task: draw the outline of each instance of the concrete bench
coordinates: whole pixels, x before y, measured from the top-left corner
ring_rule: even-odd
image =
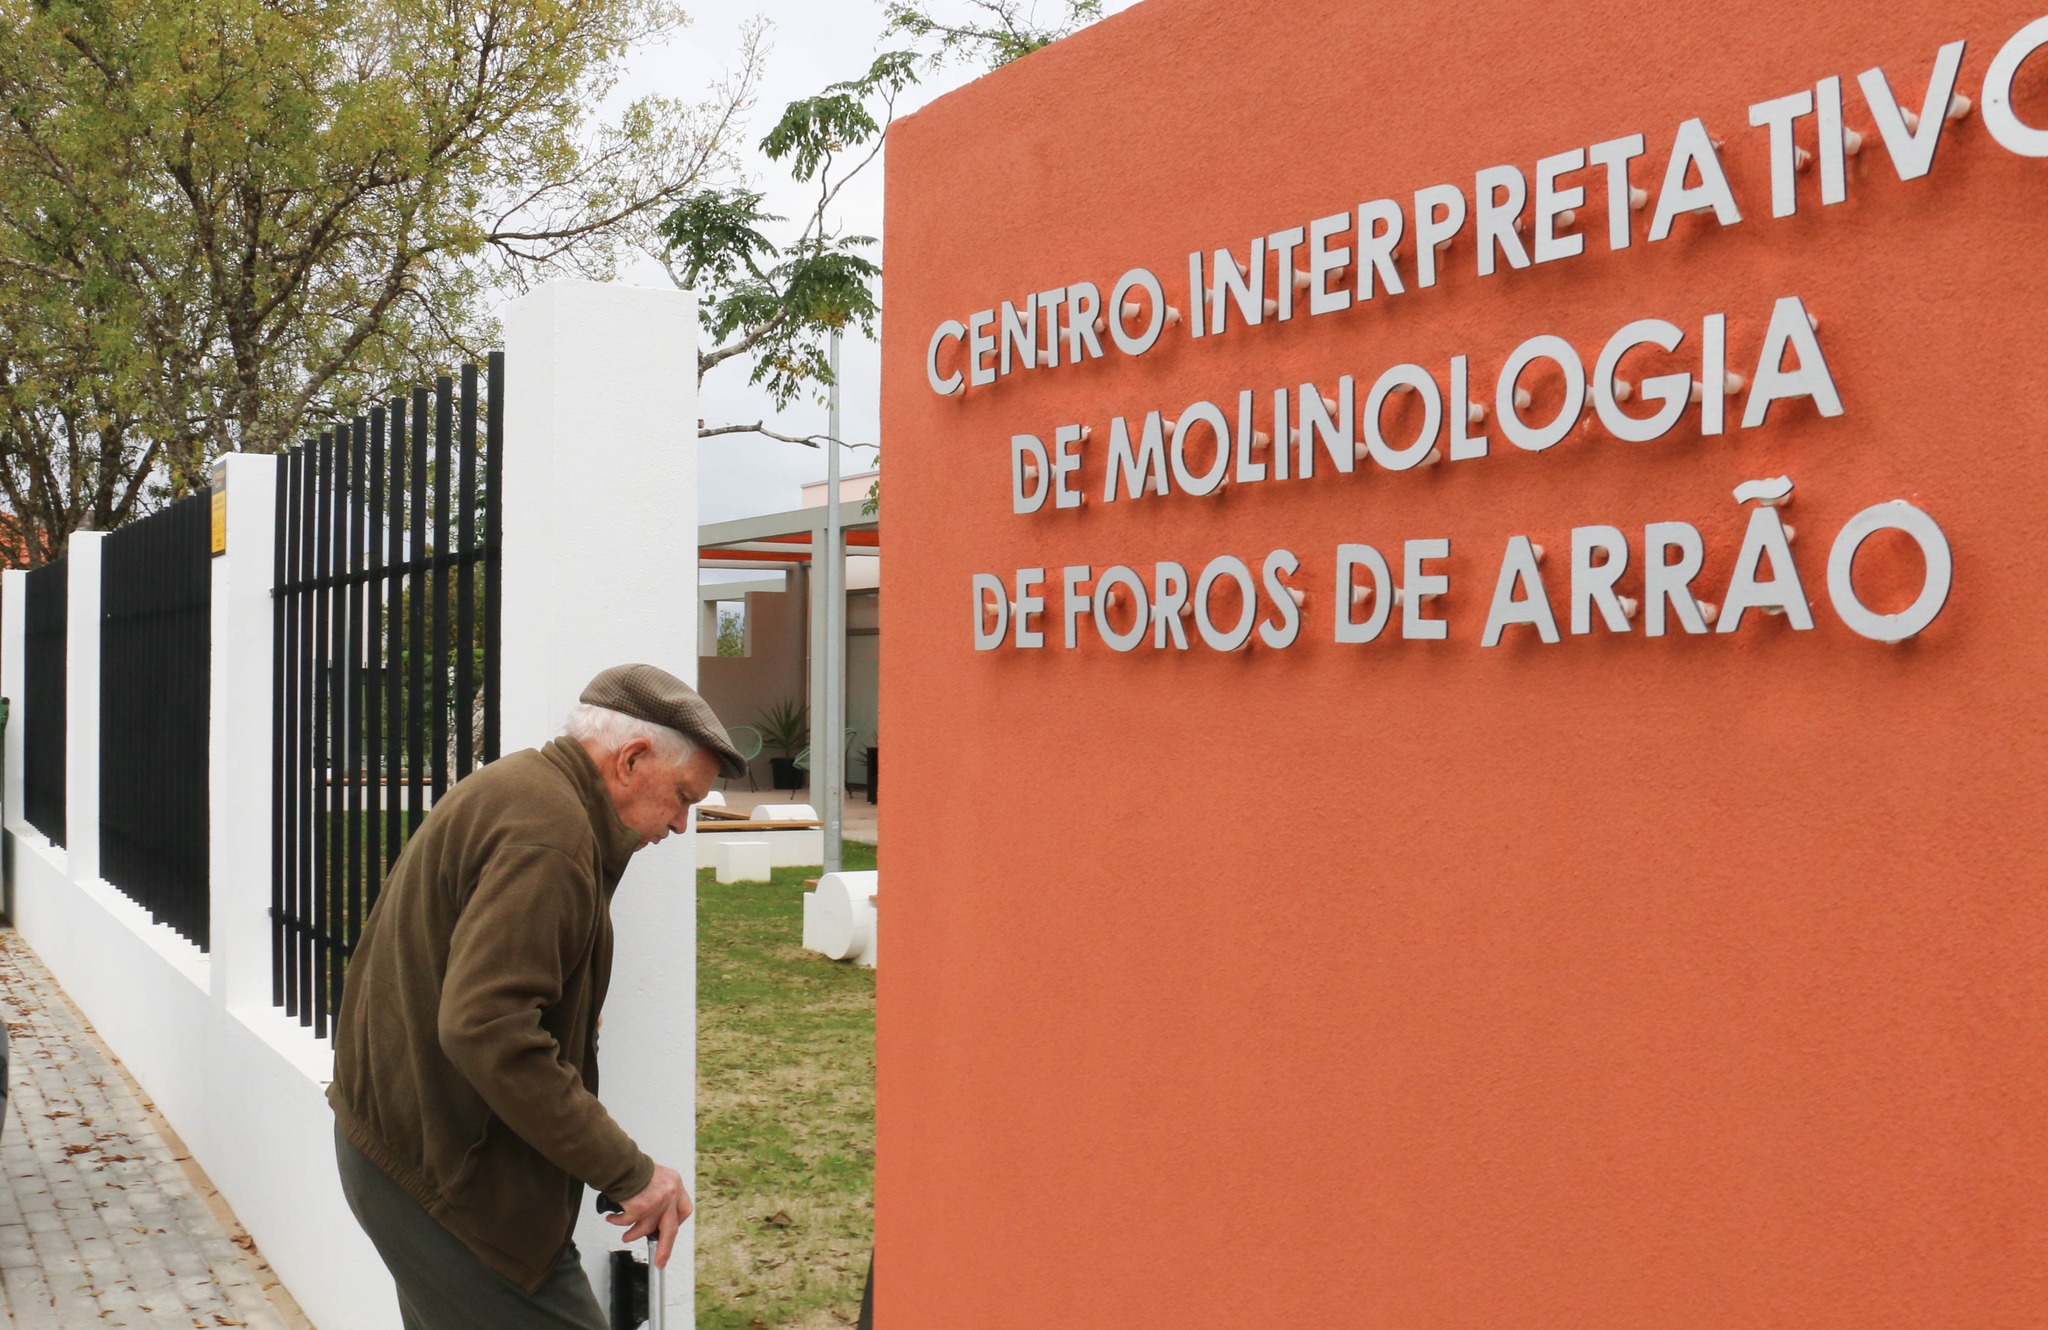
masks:
[[[780,868],[822,864],[823,858],[822,824],[814,821],[700,821],[696,841],[699,868],[716,868],[718,847],[734,838],[767,843],[771,868]]]

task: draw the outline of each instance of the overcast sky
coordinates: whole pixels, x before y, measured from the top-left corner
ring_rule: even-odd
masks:
[[[758,4],[722,2],[691,7],[689,27],[673,42],[633,52],[618,100],[653,92],[693,99],[736,64],[743,26],[757,15],[769,19],[771,49],[752,121],[743,137],[751,187],[766,190],[768,211],[793,218],[813,204],[754,148],[787,103],[864,72],[879,49],[883,20],[881,0],[765,0]],[[823,452],[748,436],[704,439],[700,455],[700,521],[710,522],[798,506],[798,485],[825,476]],[[878,347],[857,335],[846,342],[842,372],[842,438],[870,442],[878,438]],[[700,410],[708,425],[774,418],[772,402],[745,382],[750,369],[736,358],[706,376]],[[880,237],[882,224],[882,163],[878,160],[841,195],[844,230]],[[798,436],[826,430],[826,408],[799,401],[782,414],[777,429]],[[907,111],[982,72],[959,64],[914,90],[898,108]],[[842,457],[842,470],[849,473],[872,467],[872,452],[850,452]],[[1050,17],[1065,9],[1057,0],[1038,0],[1043,14]],[[1135,0],[1107,0],[1108,13],[1127,8]],[[941,0],[941,13],[966,11],[952,0]]]

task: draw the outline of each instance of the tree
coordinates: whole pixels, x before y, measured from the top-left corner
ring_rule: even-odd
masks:
[[[911,46],[879,55],[865,74],[790,104],[759,147],[773,162],[786,163],[795,182],[815,187],[816,197],[793,240],[779,247],[767,234],[768,226],[788,220],[762,211],[763,194],[743,188],[711,188],[692,194],[662,221],[666,263],[675,282],[698,293],[710,348],[699,356],[699,378],[735,357],[752,357],[751,382],[765,387],[778,411],[808,393],[821,396],[833,381],[826,348],[831,334],[854,326],[871,336],[880,309],[875,289],[882,271],[865,253],[876,242],[868,236],[841,234],[829,214],[844,186],[879,157],[901,96],[922,74],[970,58],[992,68],[1029,54],[1101,17],[1102,0],[1064,0],[1064,18],[1054,27],[1040,27],[1021,0],[965,0],[975,16],[963,22],[935,18],[930,0],[887,4],[884,36],[907,35]],[[708,425],[701,436],[748,434],[816,447],[824,435],[787,435],[761,421]],[[879,511],[878,481],[863,507],[870,515]]]
[[[717,612],[716,656],[735,658],[745,656],[745,606],[729,607],[720,603]]]
[[[1102,17],[1102,0],[1063,0],[1064,14],[1059,24],[1041,27],[1036,21],[1037,3],[1027,5],[1020,0],[965,0],[969,18],[946,20],[934,15],[932,0],[893,1],[885,6],[888,33],[901,33],[922,44],[924,61],[935,67],[957,58],[993,69],[1043,48]]]
[[[896,101],[917,80],[915,55],[889,51],[877,57],[865,74],[790,104],[759,146],[771,161],[786,164],[794,181],[815,188],[816,197],[795,238],[779,248],[763,228],[788,219],[763,212],[763,193],[742,188],[709,188],[686,197],[661,223],[666,265],[677,284],[697,292],[711,347],[699,354],[698,378],[737,356],[752,358],[751,382],[765,387],[778,409],[833,382],[827,347],[830,335],[854,326],[871,335],[879,309],[873,287],[881,268],[862,252],[875,244],[873,237],[840,232],[830,211],[847,183],[876,159],[883,146]],[[703,436],[750,433],[816,447],[820,438],[784,435],[759,422],[703,428]]]
[[[751,33],[733,74],[697,104],[645,97],[604,121],[592,113],[616,82],[629,46],[675,33],[683,18],[670,0],[324,0],[0,0],[0,491],[13,529],[0,558],[51,559],[76,527],[107,528],[202,485],[207,461],[229,450],[274,451],[390,386],[488,344],[491,300],[553,271],[608,276],[622,253],[652,247],[656,225],[677,202],[734,171],[731,149],[760,72],[759,36]]]

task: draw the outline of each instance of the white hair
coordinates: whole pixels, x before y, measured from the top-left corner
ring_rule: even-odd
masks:
[[[658,758],[672,765],[681,765],[699,750],[699,746],[683,733],[673,728],[644,720],[613,709],[587,704],[579,704],[570,711],[564,723],[564,732],[569,737],[592,744],[614,753],[636,739],[648,740]]]

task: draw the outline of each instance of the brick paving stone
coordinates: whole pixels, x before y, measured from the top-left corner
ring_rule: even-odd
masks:
[[[99,1330],[117,1326],[145,1330],[209,1330],[237,1322],[256,1330],[312,1330],[239,1226],[217,1218],[211,1186],[159,1127],[146,1098],[100,1044],[29,947],[10,929],[0,929],[0,1009],[11,1043],[13,1066],[4,1133],[0,1133],[0,1325],[19,1330]]]
[[[25,1226],[0,1226],[0,1269],[15,1268],[37,1268],[37,1263],[30,1247],[28,1231]]]

